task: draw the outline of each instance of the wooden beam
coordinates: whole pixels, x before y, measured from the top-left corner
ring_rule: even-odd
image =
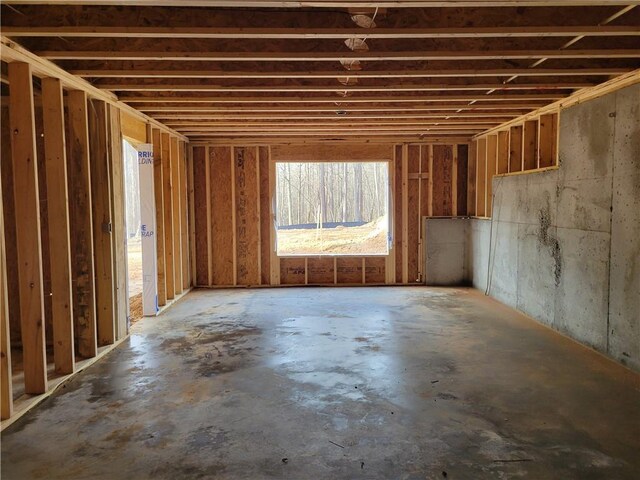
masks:
[[[186,152],[186,143],[179,139],[178,144],[178,165],[180,172],[180,179],[179,190],[180,199],[181,237],[182,259],[182,284],[183,290],[187,290],[191,286],[189,256],[189,236],[188,213],[187,175]]]
[[[86,25],[70,26],[32,26],[28,27],[7,25],[2,25],[3,34],[12,37],[41,37],[146,38],[190,38],[223,39],[342,39],[362,36],[363,32],[361,28],[253,28],[207,27],[145,26],[129,26],[119,25],[103,26],[99,25],[91,26]],[[366,30],[367,39],[444,39],[467,38],[522,38],[587,36],[600,37],[623,36],[640,36],[640,27],[633,25],[616,26],[607,25],[603,26],[526,26],[419,28],[379,28]]]
[[[29,63],[32,67],[33,74],[42,77],[51,77],[60,79],[64,87],[72,89],[77,89],[85,91],[95,98],[101,99],[117,107],[121,110],[150,122],[167,132],[177,134],[160,123],[150,118],[126,104],[118,101],[115,95],[110,92],[106,92],[95,87],[86,81],[78,77],[67,72],[53,63],[38,56],[29,51],[2,35],[0,38],[0,58],[6,62],[22,62]]]
[[[124,338],[128,333],[128,316],[129,296],[127,286],[127,255],[126,251],[127,239],[126,231],[125,190],[123,151],[123,141],[121,129],[121,112],[115,105],[109,105],[109,137],[111,157],[110,168],[110,174],[112,182],[112,236],[114,257],[113,257],[115,281],[115,296],[116,336],[118,340]]]
[[[163,306],[167,304],[166,281],[165,241],[164,220],[164,196],[163,163],[161,137],[161,131],[156,128],[152,128],[152,140],[154,156],[154,194],[156,217],[156,238],[158,305]]]
[[[73,304],[71,262],[71,245],[68,200],[67,167],[63,94],[62,84],[59,79],[45,77],[42,81],[42,93],[44,140],[48,212],[49,226],[49,239],[51,278],[54,361],[56,372],[62,374],[73,373],[75,364],[73,320]]]
[[[438,84],[416,85],[412,84],[400,85],[354,86],[335,85],[307,86],[273,86],[269,85],[255,86],[245,86],[194,84],[181,84],[164,81],[153,83],[107,82],[95,84],[100,88],[112,91],[161,91],[178,92],[182,91],[195,92],[217,92],[233,94],[242,93],[298,93],[315,92],[323,93],[328,92],[345,93],[394,92],[416,92],[475,91],[493,90],[500,92],[524,90],[545,90],[578,89],[595,85],[594,82],[581,82],[575,81],[569,82],[504,84],[504,83],[462,84]]]
[[[151,69],[147,68],[125,69],[70,68],[68,72],[81,77],[102,78],[170,78],[249,79],[307,79],[340,78],[348,77],[353,78],[449,78],[510,77],[516,75],[520,77],[575,76],[612,76],[619,75],[629,72],[630,68],[567,68],[541,69],[533,68],[481,69],[419,70],[374,70],[346,71],[342,70],[324,71],[259,71],[245,70],[241,71],[223,70],[193,70],[181,69],[175,67],[171,69]]]
[[[420,61],[453,60],[459,61],[474,60],[507,60],[548,58],[546,59],[605,58],[640,58],[640,50],[635,49],[543,50],[501,50],[489,51],[485,50],[465,51],[398,51],[376,52],[372,51],[358,52],[238,52],[222,51],[218,52],[185,50],[181,51],[146,51],[134,50],[130,51],[110,50],[46,50],[35,52],[38,56],[52,60],[160,60],[176,62],[187,61],[230,62],[334,62],[343,60],[350,61]]]
[[[70,200],[69,204],[70,216],[70,229],[72,253],[73,293],[74,302],[73,307],[79,354],[86,358],[94,357],[97,353],[96,310],[95,301],[93,231],[92,206],[89,148],[87,97],[85,92],[80,90],[71,90],[67,96],[69,143],[68,173]]]
[[[178,120],[167,122],[175,128],[220,127],[277,127],[326,126],[333,127],[340,125],[347,127],[359,125],[364,126],[380,126],[385,125],[389,126],[408,125],[417,126],[451,124],[457,125],[466,124],[492,124],[511,119],[508,115],[493,116],[489,115],[486,119],[481,113],[472,117],[462,115],[460,119],[456,114],[456,120],[446,120],[447,115],[434,116],[430,119],[382,119],[378,120],[366,118],[361,120],[354,120],[329,117],[331,121],[321,118],[316,120],[312,118],[290,121],[272,121],[268,122],[263,119],[251,120],[247,119],[229,120],[225,119],[193,120]]]
[[[131,141],[141,143],[146,143],[147,139],[147,123],[139,118],[132,116],[125,112],[122,112],[121,117],[121,125],[122,135]]]
[[[173,204],[172,181],[172,171],[171,138],[169,134],[163,132],[161,135],[161,158],[163,174],[163,201],[165,249],[165,268],[166,290],[166,296],[168,300],[175,298],[175,288],[174,281],[175,277],[174,268],[174,243]]]
[[[0,182],[0,419],[3,420],[10,418],[13,413],[13,400],[12,371],[10,337],[9,322],[9,309],[7,283],[7,277],[4,220],[4,209],[2,197],[2,185]]]
[[[263,146],[268,145],[272,146],[285,144],[298,146],[307,145],[315,147],[324,143],[351,144],[356,143],[362,145],[362,140],[357,137],[343,137],[334,134],[316,137],[292,137],[283,135],[278,137],[241,137],[232,135],[218,138],[213,137],[193,139],[190,140],[190,145],[195,147],[206,146],[233,146],[237,145],[242,146],[254,145]],[[367,137],[367,143],[373,145],[377,144],[382,145],[386,145],[396,143],[413,143],[418,142],[422,144],[438,144],[449,145],[453,143],[465,143],[469,141],[469,136],[460,134],[441,134],[440,133],[421,137],[413,135],[382,135],[375,137]]]
[[[396,135],[404,135],[413,136],[417,138],[429,134],[430,130],[426,129],[410,131],[408,130],[387,131],[369,130],[365,130],[344,132],[339,130],[334,130],[310,132],[285,132],[280,131],[268,132],[244,132],[240,131],[224,132],[218,132],[190,133],[190,138],[199,137],[218,137],[222,138],[231,136],[240,137],[257,137],[282,136],[284,132],[287,136],[293,137],[296,136],[308,137],[337,135],[341,137],[358,136],[364,137],[368,136],[385,135],[389,136]],[[449,133],[459,135],[475,135],[484,129],[479,128],[478,129],[458,130],[445,129],[439,130],[434,130],[433,134],[441,135]]]
[[[181,221],[181,200],[179,150],[178,139],[172,136],[170,140],[171,158],[171,177],[172,207],[173,240],[174,278],[174,289],[175,295],[182,293],[183,286],[182,271],[182,244]]]
[[[113,225],[111,206],[111,161],[108,126],[107,106],[105,102],[97,99],[90,99],[89,118],[91,196],[92,200],[93,216],[94,259],[96,300],[97,339],[99,347],[115,343],[115,288],[114,284],[112,231]]]
[[[544,114],[551,113],[555,113],[563,109],[607,94],[611,92],[640,82],[640,69],[637,69],[622,75],[596,86],[582,89],[567,97],[539,108],[535,110],[520,116],[506,123],[492,129],[478,136],[484,136],[514,125],[520,124],[529,120],[536,119]]]
[[[567,96],[556,93],[539,93],[529,94],[515,93],[513,94],[502,94],[480,95],[476,94],[456,95],[409,95],[348,97],[344,98],[333,96],[314,97],[302,96],[251,96],[233,97],[228,95],[210,96],[179,96],[161,97],[160,102],[174,102],[187,103],[191,102],[252,104],[259,103],[328,103],[332,104],[371,103],[401,103],[405,102],[414,103],[439,102],[471,102],[535,101],[561,99]],[[122,102],[149,102],[154,97],[137,97],[129,98],[123,97]],[[339,106],[333,110],[340,110]]]
[[[12,155],[17,251],[19,286],[25,393],[34,394],[44,393],[47,389],[47,366],[45,348],[42,258],[37,164],[35,134],[35,121],[31,65],[15,62],[8,65],[8,73],[10,84],[10,130],[13,134],[12,139]]]
[[[348,2],[349,9],[362,8],[370,9],[381,8],[466,7],[516,7],[533,6],[537,7],[560,6],[601,6],[605,5],[620,6],[625,6],[634,0],[403,0],[359,1]],[[237,0],[11,0],[11,4],[20,5],[99,5],[173,7],[238,7]],[[320,7],[329,8],[344,8],[346,3],[333,0],[243,0],[242,7],[247,8],[316,8]]]

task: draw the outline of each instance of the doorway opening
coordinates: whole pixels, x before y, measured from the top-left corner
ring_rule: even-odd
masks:
[[[134,144],[123,138],[123,155],[125,178],[125,193],[127,253],[127,284],[129,300],[129,317],[131,324],[143,317],[142,301],[143,279],[142,245],[141,232],[140,186],[138,162],[138,152]]]

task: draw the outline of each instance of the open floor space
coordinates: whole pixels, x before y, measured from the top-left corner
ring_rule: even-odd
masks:
[[[473,290],[414,287],[366,287],[193,291],[164,315],[137,323],[129,339],[96,364],[81,373],[2,434],[2,478],[62,479],[77,478],[191,479],[196,478],[245,479],[277,478],[456,479],[512,478],[635,479],[640,468],[640,392],[637,374]]]

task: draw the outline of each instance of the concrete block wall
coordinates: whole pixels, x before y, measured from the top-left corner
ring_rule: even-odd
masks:
[[[485,290],[488,281],[490,295],[511,306],[636,370],[640,370],[640,85],[635,85],[567,109],[560,112],[559,169],[545,172],[493,178],[494,201],[493,220],[471,219],[467,233],[466,259],[469,278],[477,289]]]

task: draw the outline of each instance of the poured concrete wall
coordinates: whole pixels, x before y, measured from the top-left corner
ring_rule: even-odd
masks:
[[[585,344],[609,355],[622,363],[640,369],[640,86],[636,85],[564,110],[560,114],[559,169],[540,173],[493,178],[494,202],[493,221],[473,219],[468,229],[467,268],[474,287],[485,290],[488,278],[490,295]]]
[[[467,270],[466,247],[467,229],[470,221],[465,218],[453,218],[449,219],[435,218],[424,218],[424,232],[423,237],[425,241],[425,284],[437,286],[461,285],[467,282],[468,275]]]

